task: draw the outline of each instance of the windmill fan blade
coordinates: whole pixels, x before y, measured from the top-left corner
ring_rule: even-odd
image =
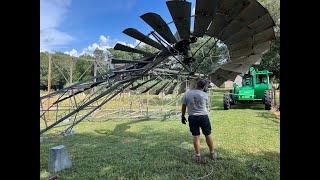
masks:
[[[160,50],[164,49],[163,48],[160,44],[156,42],[147,36],[143,34],[137,30],[133,28],[128,28],[123,31],[123,33],[124,33],[129,36],[147,44],[156,48]]]
[[[150,26],[160,35],[168,42],[171,44],[172,44],[177,42],[176,38],[175,38],[166,22],[163,20],[161,16],[155,13],[147,13],[141,16],[140,17]]]
[[[136,69],[122,70],[117,70],[111,71],[114,73],[125,73],[139,71],[144,70],[146,69],[143,69],[139,68],[141,69]]]
[[[271,41],[266,41],[266,42],[259,44],[250,47],[237,50],[233,51],[230,51],[230,56],[234,58],[239,57],[248,56],[254,54],[263,54],[269,51],[271,47]]]
[[[131,87],[130,90],[135,90],[141,86],[157,78],[152,78],[144,82],[140,83],[139,83],[135,86]]]
[[[197,0],[196,2],[195,17],[194,26],[194,30],[193,35],[198,37],[202,37],[207,30],[208,26],[209,26],[211,21],[213,18],[217,8],[217,1],[219,0]]]
[[[227,63],[229,64],[225,64],[221,66],[221,69],[226,70],[232,71],[240,73],[246,73],[249,69],[251,65],[243,64],[237,64]]]
[[[257,44],[264,42],[273,38],[274,34],[273,27],[275,24],[270,14],[267,14],[250,24],[244,27],[240,30],[223,41],[227,44],[233,46],[237,46],[242,43],[242,44],[246,44],[250,43]]]
[[[274,32],[273,27],[271,27],[263,31],[256,34],[252,34],[256,32],[253,31],[248,29],[249,28],[244,28],[240,31],[227,39],[224,42],[225,44],[230,45],[235,44],[247,39],[252,38],[250,39],[254,41],[252,42],[264,42],[268,40],[271,40],[275,38],[275,36]]]
[[[182,1],[167,1],[166,3],[171,15],[176,27],[178,32],[181,39],[189,39],[190,35],[191,15],[191,4],[190,2]]]
[[[245,48],[253,47],[254,46],[270,40],[271,37],[272,39],[272,32],[270,37],[269,35],[269,38],[261,38],[263,39],[259,38],[258,39],[256,38],[252,38],[252,36],[245,39],[237,43],[230,45],[229,46],[229,51],[233,51]],[[251,35],[256,34],[254,33],[258,31],[256,31],[251,33],[253,34]],[[237,36],[240,37],[242,36]],[[268,37],[267,35],[266,37]]]
[[[178,82],[176,82],[171,86],[169,87],[167,91],[165,91],[165,95],[172,94],[176,86],[177,86]]]
[[[150,62],[146,61],[136,60],[128,60],[122,59],[112,58],[111,61],[112,64],[116,64],[131,63],[144,63],[142,64],[153,63],[149,61]]]
[[[140,93],[146,93],[147,92],[159,83],[161,82],[161,80],[155,83],[149,87],[148,87],[144,90]]]
[[[220,68],[218,69],[214,72],[208,75],[210,80],[212,81],[210,82],[212,82],[219,87],[226,81],[230,80],[234,81],[235,77],[241,73],[237,72],[226,70]]]
[[[238,16],[250,3],[249,0],[218,0],[216,13],[209,28],[206,33],[207,35],[216,37],[220,38],[220,34],[223,30],[230,22],[232,20]]]
[[[156,90],[155,95],[159,95],[159,93],[170,83],[168,82],[166,83],[158,89]]]
[[[178,94],[176,95],[178,95],[185,92],[187,89],[187,84],[189,86],[190,83],[189,80],[184,80],[186,81],[183,81],[180,85],[178,92]]]
[[[231,63],[234,64],[242,64],[251,65],[256,63],[260,61],[262,57],[262,54],[256,54],[254,55],[246,56],[238,58],[235,58],[231,57]]]
[[[233,19],[229,24],[221,35],[221,39],[223,40],[238,32],[243,28],[254,22],[266,14],[268,14],[268,11],[260,4],[256,1],[252,1],[249,5],[249,6],[244,9],[238,17]],[[272,19],[271,22],[273,22]]]
[[[124,51],[126,52],[130,52],[146,55],[152,55],[152,53],[147,52],[143,51],[133,48],[129,47],[119,43],[117,43],[113,49],[118,50]]]

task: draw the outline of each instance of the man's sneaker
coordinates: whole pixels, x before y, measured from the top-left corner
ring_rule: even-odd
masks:
[[[206,163],[205,158],[204,160],[201,156],[195,155],[194,156],[195,162],[201,164],[205,164]]]
[[[210,158],[214,160],[216,160],[218,156],[217,152],[213,151],[215,152],[211,152],[210,154]]]

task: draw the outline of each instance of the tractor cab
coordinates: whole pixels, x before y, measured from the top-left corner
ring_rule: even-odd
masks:
[[[264,94],[265,90],[267,90],[271,89],[271,84],[269,82],[269,71],[265,70],[263,71],[254,71],[254,77],[253,75],[254,84],[253,82],[254,86],[255,92],[254,92],[256,100],[257,99],[262,99],[264,98]]]
[[[243,78],[242,83],[242,87],[248,86],[249,87],[253,86],[252,85],[252,76],[250,75],[244,75]]]
[[[239,102],[242,103],[246,103],[261,102],[265,104],[265,109],[270,111],[271,107],[271,85],[269,81],[269,74],[272,74],[268,70],[264,70],[260,71],[256,70],[254,67],[250,67],[249,71],[247,74],[243,74],[242,77],[242,87],[239,87],[235,82],[233,85],[233,89],[224,95],[224,109],[226,110],[230,108],[230,106]]]

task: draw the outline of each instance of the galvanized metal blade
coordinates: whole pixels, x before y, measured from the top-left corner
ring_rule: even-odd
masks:
[[[232,56],[230,60],[232,64],[246,64],[250,65],[254,64],[260,60],[261,60],[262,54],[255,54],[253,55],[240,57],[234,58]]]
[[[144,90],[141,92],[141,94],[144,93],[148,92],[150,90],[155,86],[161,82],[161,80],[158,81],[152,85],[148,87]]]
[[[168,90],[165,91],[165,95],[172,94],[176,86],[177,86],[178,82],[176,82],[171,86],[170,86]]]
[[[260,32],[258,32],[255,30],[251,30],[247,27],[245,27],[242,29],[237,33],[225,40],[224,43],[230,46],[230,45],[239,43],[244,40],[247,41],[251,38],[254,44],[261,43],[266,41],[271,40],[275,38],[273,27],[271,27]]]
[[[139,69],[135,69],[121,70],[113,70],[112,72],[117,74],[120,73],[120,74],[125,73],[133,72],[147,70],[145,69],[141,68]]]
[[[221,36],[221,40],[224,40],[236,33],[240,31],[242,28],[246,27],[250,24],[254,22],[262,17],[267,14],[268,14],[268,12],[262,5],[255,1],[252,1],[249,6],[242,11],[240,15],[236,18],[234,18],[223,32]]]
[[[248,0],[218,0],[217,3],[217,7],[216,13],[212,20],[212,22],[206,33],[207,35],[220,38],[220,36],[222,32],[232,20],[238,16],[250,3],[250,1]]]
[[[232,80],[233,81],[236,77],[236,76],[240,74],[241,73],[237,72],[226,70],[220,68],[218,69],[214,72],[208,75],[209,78],[215,85],[220,86],[226,81],[228,80]]]
[[[196,0],[195,14],[194,27],[193,36],[201,37],[204,35],[208,28],[215,14],[217,7],[217,1],[219,0]]]
[[[159,95],[160,92],[168,85],[169,85],[169,82],[167,82],[164,84],[159,88],[155,91],[154,95]]]
[[[117,64],[132,63],[143,63],[141,64],[153,63],[149,61],[134,60],[128,60],[122,59],[112,58],[111,61],[112,64]]]
[[[132,90],[135,90],[141,86],[151,81],[157,79],[155,78],[155,77],[148,80],[141,83],[139,83],[136,85],[128,89]]]
[[[152,55],[152,53],[147,52],[133,48],[129,47],[119,43],[117,43],[113,49],[127,52],[131,52],[145,55]]]
[[[248,71],[251,65],[247,64],[237,64],[227,63],[229,64],[225,64],[220,67],[221,69],[231,71],[240,73],[244,73]]]
[[[190,35],[191,15],[191,4],[190,2],[182,1],[166,1],[167,6],[174,22],[178,32],[181,39],[189,39]]]
[[[123,33],[142,42],[144,42],[144,43],[156,48],[160,50],[164,48],[158,43],[147,36],[143,34],[136,29],[132,28],[128,28],[124,30]]]
[[[161,16],[155,13],[147,13],[140,16],[149,26],[150,26],[162,37],[169,43],[172,44],[177,42],[177,41],[172,32],[167,24],[162,18]]]

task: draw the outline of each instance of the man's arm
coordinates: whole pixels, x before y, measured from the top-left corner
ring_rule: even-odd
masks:
[[[186,99],[186,94],[183,95],[185,96],[183,96],[181,101],[182,103],[182,110],[181,108],[182,112],[181,119],[182,124],[186,124],[187,121],[185,117],[186,109],[187,105],[185,104],[187,104]]]
[[[186,108],[186,104],[182,104],[182,116],[185,116]]]

